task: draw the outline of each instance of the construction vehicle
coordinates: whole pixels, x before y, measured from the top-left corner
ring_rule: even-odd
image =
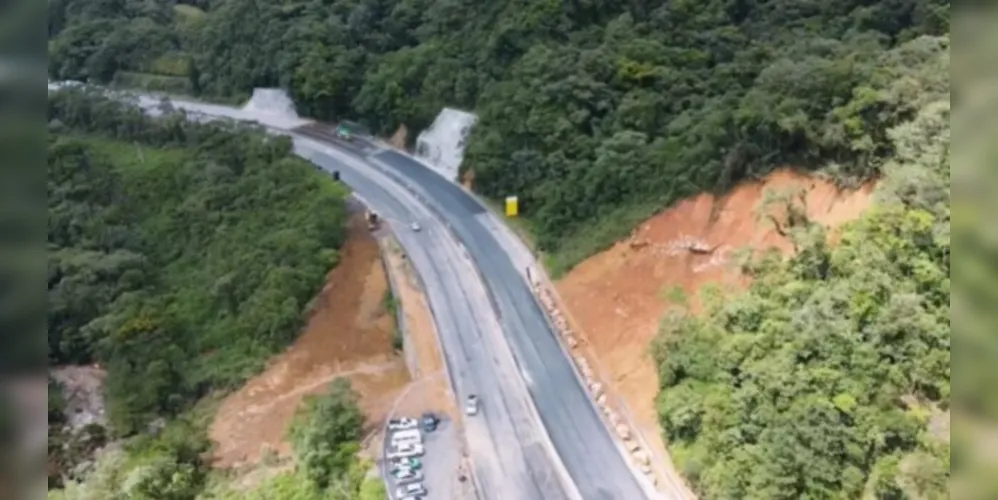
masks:
[[[350,127],[342,124],[337,126],[335,130],[335,134],[338,139],[349,142],[353,141],[354,135]]]
[[[366,219],[369,231],[374,231],[378,228],[379,222],[379,218],[377,213],[371,210],[367,210],[365,213],[365,219]]]

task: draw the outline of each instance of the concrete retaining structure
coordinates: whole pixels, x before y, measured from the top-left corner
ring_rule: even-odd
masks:
[[[398,292],[398,280],[387,260],[391,245],[401,248],[392,236],[386,233],[376,237],[379,247],[382,266],[387,277],[395,307],[396,325],[402,338],[403,357],[411,378],[416,379],[419,375],[418,357],[412,345],[412,341],[406,321],[403,307]]]

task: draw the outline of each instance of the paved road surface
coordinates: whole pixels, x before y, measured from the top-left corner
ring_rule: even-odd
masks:
[[[549,435],[585,500],[621,499],[628,500],[646,498],[644,491],[576,376],[569,360],[522,276],[523,270],[516,268],[483,220],[485,209],[461,189],[411,158],[391,150],[385,150],[372,156],[372,160],[391,170],[432,204],[459,237],[482,274],[498,309],[501,324]]]
[[[471,393],[482,396],[482,410],[478,416],[465,419],[464,427],[480,492],[483,498],[499,500],[543,500],[604,498],[578,495],[549,441],[518,370],[484,286],[469,257],[438,218],[409,192],[361,160],[300,136],[295,141],[296,152],[325,169],[339,171],[343,181],[352,187],[362,200],[390,221],[402,221],[395,234],[418,273],[425,289],[442,343],[446,362],[456,394],[462,400]],[[404,224],[416,219],[423,228],[418,232],[411,231]]]
[[[483,221],[483,208],[456,186],[410,158],[390,150],[374,154],[373,160],[402,178],[429,201],[461,241],[462,248],[422,202],[365,163],[300,136],[295,139],[296,152],[324,168],[340,170],[344,180],[375,209],[397,220],[410,220],[414,215],[425,229],[421,233],[399,231],[398,237],[424,281],[454,388],[461,399],[474,392],[484,397],[482,415],[467,420],[466,430],[482,497],[500,500],[582,498],[586,500],[620,499],[635,500],[647,497],[593,407],[520,273]],[[228,115],[201,104],[174,102],[211,117]],[[268,125],[286,130],[290,126],[282,122]],[[557,453],[549,448],[552,441]]]

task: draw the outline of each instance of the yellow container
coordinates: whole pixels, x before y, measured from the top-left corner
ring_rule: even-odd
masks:
[[[505,202],[505,212],[508,217],[516,217],[518,214],[518,197],[514,196],[507,196]]]

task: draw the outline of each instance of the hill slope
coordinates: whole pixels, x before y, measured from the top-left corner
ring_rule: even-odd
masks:
[[[778,0],[642,1],[622,2],[501,0],[484,5],[466,0],[224,0],[217,2],[183,0],[208,11],[204,16],[178,15],[171,0],[86,2],[63,0],[50,3],[50,74],[56,78],[87,78],[111,82],[119,73],[148,72],[187,78],[191,92],[218,97],[248,96],[253,87],[280,86],[289,88],[302,114],[322,119],[354,117],[387,134],[403,123],[411,130],[424,129],[444,105],[476,110],[481,118],[470,141],[465,167],[475,171],[475,188],[493,199],[516,193],[543,249],[555,253],[557,269],[564,269],[625,235],[638,222],[678,199],[704,191],[723,191],[742,179],[766,174],[774,165],[791,164],[814,168],[836,161],[841,176],[871,176],[893,148],[884,131],[912,114],[906,101],[881,92],[906,70],[889,50],[922,35],[941,35],[949,31],[949,4],[944,0],[806,2]]]
[[[188,123],[182,116],[153,121],[136,109],[73,91],[50,96],[49,193],[49,358],[51,365],[100,363],[108,369],[106,390],[110,431],[115,438],[143,434],[160,426],[150,424],[187,412],[205,393],[234,387],[262,367],[268,357],[294,339],[326,272],[335,264],[345,233],[344,189],[292,155],[290,142],[235,128]],[[78,458],[59,446],[62,422],[52,421],[50,447],[56,485]],[[194,431],[182,431],[188,451],[207,444]]]

